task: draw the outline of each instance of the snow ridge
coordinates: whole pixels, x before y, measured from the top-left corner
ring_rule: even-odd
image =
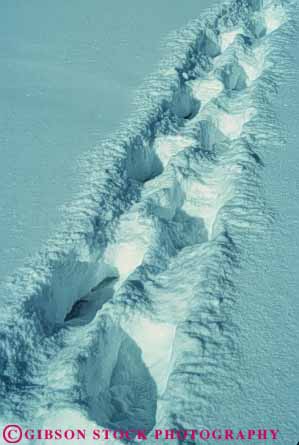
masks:
[[[213,410],[213,392],[217,391],[217,375],[227,375],[227,385],[236,377],[238,358],[232,311],[235,298],[234,277],[242,261],[246,240],[264,230],[271,216],[263,201],[260,177],[263,151],[280,145],[282,141],[275,117],[271,111],[271,99],[278,83],[288,70],[282,44],[286,47],[294,25],[290,17],[293,3],[277,0],[235,0],[210,12],[171,38],[166,57],[157,73],[149,79],[137,96],[137,113],[120,128],[119,132],[89,154],[85,167],[88,177],[57,238],[50,241],[43,252],[4,284],[1,293],[5,309],[0,316],[1,329],[0,352],[2,368],[0,413],[2,422],[19,420],[30,424],[66,427],[96,425],[113,429],[145,429],[149,435],[149,443],[159,443],[149,432],[154,428],[185,429],[204,426]]]

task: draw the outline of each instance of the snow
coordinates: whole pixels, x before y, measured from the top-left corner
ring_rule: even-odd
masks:
[[[232,44],[235,39],[237,35],[242,33],[242,29],[236,29],[234,30],[222,33],[221,38],[221,49],[223,53],[231,44]]]
[[[154,443],[153,429],[192,429],[206,426],[240,428],[278,428],[284,431],[283,444],[290,445],[298,433],[295,398],[288,386],[289,381],[296,387],[297,374],[289,372],[289,364],[296,366],[297,351],[295,310],[295,261],[288,273],[288,250],[294,255],[297,214],[292,205],[297,193],[284,200],[276,169],[282,149],[282,141],[273,112],[273,93],[290,68],[285,57],[291,26],[292,4],[233,0],[230,6],[220,7],[171,36],[160,66],[141,88],[135,102],[135,114],[99,146],[89,153],[85,163],[88,174],[77,198],[65,212],[66,218],[61,230],[40,253],[6,282],[2,293],[7,309],[0,314],[1,330],[0,357],[3,364],[0,405],[3,418],[17,421],[25,415],[28,425],[54,425],[61,419],[62,424],[119,430],[142,429],[149,435],[148,443]],[[263,25],[267,12],[273,5],[284,10],[288,21],[273,32],[273,26]],[[294,188],[297,175],[295,164],[285,153],[286,167],[281,170],[284,184],[289,184],[288,171],[293,171],[291,183]],[[274,219],[271,210],[276,205],[277,212],[284,212],[281,227]],[[260,47],[263,56],[256,72],[249,72],[246,62],[253,70]],[[275,158],[266,176],[261,166]],[[239,30],[234,38],[228,36],[232,29]],[[271,234],[282,248],[277,251]],[[286,239],[284,232],[285,226],[291,229]],[[283,271],[285,288],[279,281]],[[294,138],[292,150],[296,151]]]
[[[158,156],[162,163],[163,167],[166,167],[170,159],[182,150],[183,150],[192,145],[195,141],[191,138],[185,137],[178,135],[180,136],[167,136],[161,137],[156,139],[155,146],[155,150]]]
[[[44,243],[56,233],[65,213],[64,207],[70,207],[85,176],[84,159],[91,156],[90,150],[119,127],[134,110],[133,96],[144,80],[155,68],[162,53],[162,41],[168,34],[198,16],[202,9],[218,0],[188,0],[188,7],[177,0],[155,0],[149,4],[133,0],[129,4],[116,0],[106,1],[89,0],[74,7],[70,2],[55,0],[44,6],[37,0],[20,4],[17,0],[4,0],[1,17],[1,52],[2,56],[0,124],[1,136],[0,240],[1,244],[0,281],[23,265],[24,261],[43,247]],[[155,22],[155,33],[151,30]]]
[[[222,82],[216,79],[200,79],[192,82],[192,90],[194,95],[200,102],[203,107],[210,101],[218,96],[223,90],[223,86]]]
[[[218,117],[218,125],[221,132],[230,139],[234,139],[240,137],[244,126],[254,115],[254,110],[250,110],[243,111],[243,113],[231,115],[231,114],[222,111]]]
[[[138,317],[129,318],[125,323],[124,329],[131,336],[142,351],[142,357],[144,362],[148,368],[157,386],[158,392],[160,396],[164,393],[171,368],[172,351],[175,334],[175,325],[164,323],[158,323],[146,318],[138,316]],[[157,342],[159,346],[157,349]]]
[[[120,278],[120,282],[123,282],[129,275],[132,272],[142,263],[145,253],[150,242],[150,237],[151,227],[149,227],[146,221],[143,221],[142,217],[138,211],[134,211],[128,215],[125,215],[120,222],[119,231],[114,244],[110,245],[105,253],[104,260],[108,264],[112,264],[118,272]]]
[[[49,417],[47,418],[45,422],[38,425],[39,429],[48,429],[54,431],[58,429],[57,426],[58,424],[60,430],[65,431],[69,429],[74,431],[81,430],[87,432],[86,437],[83,442],[90,445],[96,441],[100,444],[107,443],[107,439],[103,437],[95,439],[92,438],[93,436],[92,432],[95,430],[101,430],[102,428],[95,423],[90,421],[82,412],[71,409],[61,409],[54,412],[49,413]],[[109,439],[109,443],[122,445],[123,442],[119,440],[115,440],[113,439]],[[63,438],[58,441],[65,445],[71,441],[68,439]],[[32,443],[39,443],[45,445],[49,440],[36,440]]]
[[[265,21],[268,33],[271,33],[276,30],[284,24],[287,20],[287,16],[284,9],[283,8],[278,2],[277,4],[273,3],[275,4],[271,4],[266,8],[265,9]]]
[[[238,359],[235,363],[236,369],[236,380],[228,384],[223,381],[218,382],[224,389],[215,393],[215,408],[208,423],[224,427],[229,423],[240,425],[251,425],[254,429],[261,425],[275,425],[280,430],[278,443],[290,445],[298,442],[298,421],[299,409],[297,388],[298,384],[298,374],[296,370],[298,361],[298,301],[297,297],[298,281],[298,232],[296,228],[298,224],[298,164],[297,160],[298,152],[298,83],[294,79],[282,86],[273,104],[279,119],[285,127],[286,142],[283,146],[277,143],[277,139],[270,138],[263,156],[266,166],[263,181],[268,205],[274,216],[274,223],[260,234],[258,243],[252,241],[247,243],[247,262],[236,282],[240,298],[235,315],[235,320],[239,327],[240,337],[238,341]],[[298,41],[293,41],[291,49],[295,57],[295,69],[299,68]]]
[[[186,189],[188,198],[184,204],[183,208],[189,215],[202,218],[203,219],[209,235],[211,240],[213,236],[213,227],[218,213],[225,204],[227,202],[233,197],[234,191],[234,187],[230,177],[237,176],[241,173],[237,166],[231,166],[221,165],[205,178],[205,182],[203,183],[189,179],[185,182],[184,187]]]
[[[266,61],[266,49],[264,45],[260,45],[252,50],[251,54],[243,54],[240,58],[240,64],[244,70],[248,78],[247,82],[249,85],[258,78],[262,74]]]

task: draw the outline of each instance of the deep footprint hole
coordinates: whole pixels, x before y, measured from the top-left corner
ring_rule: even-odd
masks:
[[[180,91],[175,95],[171,108],[173,113],[178,117],[185,120],[189,120],[196,116],[200,109],[200,101],[193,97],[192,93],[188,87],[182,87]]]
[[[118,279],[117,277],[107,277],[96,286],[86,295],[74,303],[70,311],[66,315],[64,319],[64,323],[79,325],[86,324],[92,321],[96,314],[102,307],[103,305],[113,297],[114,293],[114,288]]]

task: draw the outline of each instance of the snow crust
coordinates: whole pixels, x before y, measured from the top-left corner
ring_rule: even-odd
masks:
[[[220,376],[230,381],[236,362],[236,333],[231,314],[235,299],[234,276],[241,263],[246,240],[264,230],[267,221],[260,186],[261,154],[275,133],[269,100],[281,73],[277,68],[281,55],[277,53],[284,29],[288,29],[288,5],[272,1],[264,7],[259,1],[234,0],[189,25],[170,39],[166,57],[157,73],[142,87],[136,99],[137,112],[118,132],[92,153],[86,161],[88,177],[77,200],[70,209],[62,232],[29,264],[8,280],[2,293],[7,309],[0,314],[1,329],[0,356],[3,370],[1,410],[6,417],[49,426],[55,423],[93,425],[114,429],[145,429],[149,436],[149,444],[158,442],[150,435],[154,427],[187,429],[207,423]]]

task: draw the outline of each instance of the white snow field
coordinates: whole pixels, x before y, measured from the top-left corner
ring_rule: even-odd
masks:
[[[63,215],[63,207],[72,201],[84,175],[81,165],[90,148],[97,145],[123,122],[133,109],[132,100],[136,89],[140,87],[145,77],[154,70],[163,52],[163,41],[169,32],[176,30],[198,16],[202,9],[220,0],[189,0],[185,5],[179,0],[124,1],[118,0],[76,0],[75,4],[67,0],[38,1],[1,0],[0,43],[2,67],[0,75],[1,100],[0,111],[0,243],[1,247],[0,270],[0,281],[23,265],[25,259],[39,250],[48,239],[55,233]]]
[[[136,99],[136,112],[118,131],[91,152],[86,159],[88,178],[82,185],[80,194],[70,207],[60,233],[30,262],[4,283],[1,293],[5,310],[1,311],[0,359],[2,368],[0,410],[0,424],[17,423],[33,428],[74,428],[124,430],[146,430],[148,444],[165,443],[164,438],[154,439],[154,428],[181,430],[207,428],[280,429],[278,445],[291,445],[299,441],[297,386],[298,334],[296,330],[297,282],[295,265],[298,261],[296,225],[298,218],[295,184],[298,166],[293,166],[291,156],[296,152],[295,139],[288,137],[285,144],[275,111],[293,99],[290,91],[279,106],[274,102],[278,87],[284,81],[291,85],[292,64],[287,55],[296,30],[297,3],[280,0],[233,0],[203,15],[172,36],[159,69],[143,85]],[[287,128],[287,133],[297,131],[295,126]],[[282,158],[286,161],[280,171],[278,166]],[[184,443],[203,443],[198,439]],[[286,120],[287,112],[278,117]],[[182,444],[178,438],[171,444]]]

